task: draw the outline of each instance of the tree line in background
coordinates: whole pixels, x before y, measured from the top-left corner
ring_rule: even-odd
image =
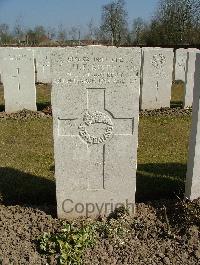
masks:
[[[51,28],[45,29],[41,24],[32,29],[24,30],[21,17],[17,19],[13,30],[11,31],[7,24],[0,24],[0,43],[3,45],[11,45],[11,44],[36,46],[41,45],[70,45],[99,43],[118,46],[122,45],[147,46],[200,45],[200,0],[159,0],[158,4],[150,21],[146,21],[139,17],[133,20],[132,25],[128,25],[128,12],[127,12],[125,0],[114,0],[102,7],[101,22],[100,26],[96,26],[93,19],[91,19],[87,26],[87,33],[82,36],[80,27],[72,27],[67,31],[63,25],[59,25],[57,29]]]

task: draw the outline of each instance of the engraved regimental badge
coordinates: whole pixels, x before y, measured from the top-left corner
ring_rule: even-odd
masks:
[[[104,113],[97,111],[96,111],[92,113],[88,111],[84,114],[83,118],[83,122],[78,127],[80,136],[86,143],[90,145],[103,143],[111,137],[113,133],[113,125],[112,121],[108,115]]]

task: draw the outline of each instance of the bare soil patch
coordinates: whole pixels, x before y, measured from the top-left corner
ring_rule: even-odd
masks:
[[[164,264],[168,265],[172,264],[181,265],[200,264],[200,200],[192,203],[177,201],[160,201],[155,203],[137,204],[137,214],[133,217],[122,213],[107,219],[101,220],[103,229],[97,232],[97,241],[95,247],[87,250],[84,255],[83,260],[83,264],[131,264],[139,265],[144,264]],[[1,242],[0,249],[0,255],[2,264],[39,264],[58,264],[58,256],[54,255],[42,255],[38,248],[38,238],[45,232],[56,233],[61,227],[61,221],[54,218],[55,214],[55,207],[42,207],[10,206],[0,205],[0,237]]]

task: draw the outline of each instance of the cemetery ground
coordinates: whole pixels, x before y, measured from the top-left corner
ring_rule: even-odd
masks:
[[[129,216],[125,208],[106,219],[100,219],[96,221],[84,220],[77,220],[70,225],[66,221],[56,220],[56,207],[53,152],[52,117],[41,112],[37,114],[27,111],[13,115],[7,115],[0,113],[0,190],[1,194],[0,217],[0,264],[63,264],[105,264],[200,264],[200,201],[190,202],[183,200],[187,155],[188,141],[191,123],[191,110],[172,109],[144,112],[140,113],[138,160],[136,204],[136,216]],[[47,109],[50,99],[50,87],[38,85],[37,103],[40,110]],[[172,93],[174,106],[178,106],[181,102],[182,85],[176,84],[176,91]],[[0,90],[0,104],[3,109],[2,90]]]

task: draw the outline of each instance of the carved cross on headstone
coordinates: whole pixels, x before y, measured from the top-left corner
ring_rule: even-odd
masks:
[[[13,77],[17,79],[17,85],[19,91],[20,89],[20,69],[18,68],[16,68],[16,75],[13,75]]]
[[[62,137],[76,137],[85,143],[86,148],[89,153],[90,151],[90,158],[92,166],[88,179],[88,190],[101,190],[105,188],[105,157],[106,143],[114,137],[128,136],[133,135],[134,127],[134,118],[117,118],[113,116],[111,112],[106,108],[106,89],[99,89],[91,88],[87,90],[87,106],[85,111],[82,115],[82,117],[75,117],[72,119],[67,118],[63,119],[58,118],[59,126],[59,130],[58,135]]]

